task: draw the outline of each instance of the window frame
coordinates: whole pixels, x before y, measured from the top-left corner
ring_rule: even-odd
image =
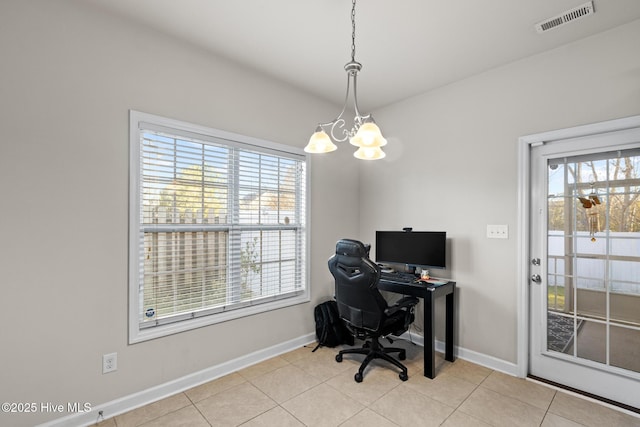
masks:
[[[130,110],[129,115],[129,235],[128,300],[129,322],[129,343],[132,344],[210,325],[304,303],[310,302],[310,243],[310,229],[309,225],[310,209],[310,168],[309,155],[299,148],[185,122],[138,111]],[[151,327],[142,327],[140,320],[141,313],[140,276],[140,232],[144,226],[140,220],[140,182],[142,169],[140,163],[141,124],[145,130],[163,130],[167,132],[175,131],[175,136],[191,136],[203,141],[210,139],[224,140],[231,146],[248,149],[263,153],[301,159],[305,164],[305,175],[304,202],[305,206],[303,231],[305,264],[302,275],[303,289],[289,297],[267,298],[268,302],[262,302],[228,310],[214,310],[209,314],[158,325]]]

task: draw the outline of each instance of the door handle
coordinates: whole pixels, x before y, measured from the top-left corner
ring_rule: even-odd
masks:
[[[540,284],[542,280],[540,275],[536,274],[534,274],[531,276],[531,280],[536,283],[539,284]]]

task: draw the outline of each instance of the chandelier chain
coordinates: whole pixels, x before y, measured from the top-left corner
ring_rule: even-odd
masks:
[[[355,12],[356,0],[352,0],[352,10],[351,14],[352,28],[352,36],[351,55],[351,59],[353,63],[355,60]]]

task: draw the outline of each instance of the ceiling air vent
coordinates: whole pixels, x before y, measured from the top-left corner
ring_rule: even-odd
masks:
[[[536,24],[535,27],[538,33],[542,33],[580,18],[590,15],[594,13],[593,1],[590,1],[584,4],[566,11],[561,14]]]

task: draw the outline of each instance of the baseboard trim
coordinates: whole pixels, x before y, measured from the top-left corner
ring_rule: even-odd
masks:
[[[37,427],[75,427],[92,425],[101,420],[111,418],[145,405],[149,404],[210,381],[276,356],[296,349],[315,341],[315,334],[309,334],[223,363],[150,388],[103,404],[92,407],[91,412],[73,414],[41,424]],[[98,415],[102,411],[102,418]]]
[[[213,380],[268,359],[296,349],[316,341],[316,335],[312,333],[223,363],[147,389],[103,404],[92,407],[91,412],[73,414],[41,424],[37,427],[79,427],[92,425],[103,419],[111,418]],[[517,377],[517,365],[497,358],[460,347],[454,347],[455,357],[495,370]],[[424,347],[424,337],[415,333],[404,333],[398,338],[413,342],[417,345]],[[445,342],[435,340],[436,351],[444,353],[445,349]],[[102,419],[98,414],[102,411]]]
[[[461,347],[454,346],[454,356],[461,359],[513,376],[519,377],[517,364]],[[407,340],[424,347],[424,337],[418,334],[405,332],[399,338]],[[435,348],[437,352],[445,353],[445,342],[437,340],[435,342]]]

